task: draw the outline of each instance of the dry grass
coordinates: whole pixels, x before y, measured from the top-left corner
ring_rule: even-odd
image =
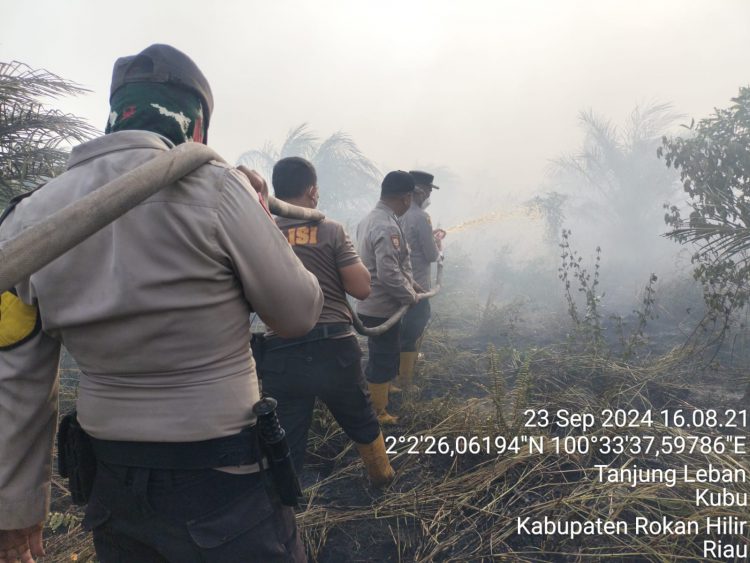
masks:
[[[644,536],[518,537],[516,517],[596,520],[622,519],[632,524],[636,517],[705,520],[706,516],[731,515],[746,519],[746,508],[695,507],[694,487],[680,482],[672,489],[662,484],[624,485],[598,482],[594,464],[657,466],[662,468],[738,467],[750,470],[745,460],[722,454],[663,454],[658,460],[645,456],[560,455],[548,449],[542,453],[445,457],[407,454],[403,446],[392,460],[399,476],[389,491],[360,504],[313,503],[298,516],[313,561],[345,561],[334,547],[355,537],[366,551],[351,550],[349,560],[430,561],[552,561],[614,560],[653,561],[704,560],[702,542],[710,536]],[[489,351],[483,354],[460,353],[444,341],[427,343],[432,361],[423,366],[422,385],[428,389],[445,383],[446,372],[469,374],[483,364],[484,371],[472,374],[483,382],[486,393],[479,399],[461,399],[454,386],[449,393],[430,400],[421,399],[401,405],[408,423],[395,434],[445,436],[512,436],[520,432],[524,408],[568,409],[574,412],[599,412],[604,408],[659,409],[663,407],[690,409],[695,367],[687,350],[675,350],[642,366],[587,354],[561,353],[555,349]],[[352,456],[347,464],[339,458],[331,460],[336,469],[316,486],[315,495],[325,497],[325,490],[362,486],[360,463]],[[649,432],[656,435],[685,435],[683,430],[655,425]],[[750,484],[736,483],[726,487],[734,492],[749,493]],[[606,431],[595,427],[590,435],[603,436]],[[457,387],[462,377],[450,380]]]
[[[702,560],[702,542],[708,535],[688,536],[579,536],[574,539],[558,536],[520,537],[517,532],[517,517],[563,519],[621,519],[632,523],[636,516],[701,520],[710,515],[734,515],[746,519],[746,508],[695,507],[693,486],[641,485],[634,487],[599,482],[592,467],[598,463],[650,466],[657,462],[644,456],[560,455],[548,449],[540,453],[480,454],[453,456],[410,455],[402,444],[391,460],[397,471],[397,480],[384,493],[369,489],[364,478],[362,465],[343,433],[325,410],[317,410],[311,437],[309,463],[322,477],[305,491],[309,503],[298,513],[298,521],[311,561],[589,561],[610,560],[655,561]],[[522,427],[525,408],[567,409],[577,412],[599,412],[604,408],[691,408],[705,398],[695,362],[687,350],[681,348],[638,364],[589,353],[577,353],[568,347],[477,349],[434,326],[423,346],[429,361],[420,362],[421,394],[394,401],[404,424],[388,433],[393,436],[506,436],[529,432]],[[91,542],[77,524],[59,529],[48,541],[48,562],[94,561]],[[658,458],[658,467],[741,467],[750,472],[747,461],[727,455],[668,454]],[[650,429],[656,435],[679,435],[682,430],[659,427]],[[748,482],[727,486],[734,492],[750,493]],[[593,428],[590,435],[605,436],[605,429]],[[746,536],[734,540],[750,542]]]

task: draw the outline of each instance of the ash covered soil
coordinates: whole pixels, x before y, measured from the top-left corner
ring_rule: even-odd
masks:
[[[747,362],[732,349],[684,346],[684,335],[655,321],[624,360],[625,341],[609,334],[596,346],[572,329],[565,316],[514,304],[501,307],[437,307],[424,342],[415,380],[420,390],[404,395],[392,395],[389,411],[400,416],[399,425],[383,429],[387,443],[393,445],[391,460],[398,476],[384,492],[369,487],[358,453],[327,411],[317,404],[311,431],[305,470],[301,476],[306,503],[298,512],[298,523],[311,561],[327,562],[404,561],[573,561],[612,558],[619,561],[661,561],[677,556],[699,561],[701,538],[661,536],[645,540],[612,536],[578,538],[522,537],[516,533],[516,517],[523,515],[606,517],[615,508],[622,519],[632,519],[639,515],[690,514],[689,492],[678,488],[654,496],[653,491],[609,487],[593,481],[590,469],[594,464],[624,462],[611,456],[504,453],[500,455],[484,453],[452,455],[409,453],[409,437],[511,437],[523,432],[524,410],[538,408],[599,412],[603,408],[661,409],[666,408],[742,408]],[[52,515],[46,531],[48,555],[42,561],[95,561],[90,537],[80,529],[81,509],[70,505],[63,480],[54,473]],[[75,365],[63,364],[62,411],[71,407],[75,392]],[[707,459],[685,455],[662,460],[664,466],[704,463]],[[747,484],[737,484],[737,491],[747,491]],[[722,463],[721,455],[710,461]]]

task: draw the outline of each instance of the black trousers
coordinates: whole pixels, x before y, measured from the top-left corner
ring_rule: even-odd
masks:
[[[402,321],[401,328],[401,352],[412,352],[416,351],[417,342],[422,335],[429,321],[431,314],[429,299],[425,299],[420,301],[408,309]]]
[[[299,473],[303,466],[308,434],[316,397],[324,403],[349,438],[358,443],[370,443],[379,435],[380,427],[372,407],[361,367],[362,353],[355,335],[343,338],[320,340],[264,352],[258,368],[262,381],[263,393],[278,400],[277,412],[281,425],[285,430],[295,468]]]
[[[166,563],[221,562],[225,563],[266,562],[306,562],[306,555],[296,527],[294,511],[288,507],[282,506],[266,486],[266,478],[260,474],[234,475],[212,469],[198,470],[157,470],[106,464],[99,462],[94,486],[83,523],[84,528],[92,531],[98,560],[102,563]]]
[[[386,383],[396,378],[399,370],[400,354],[400,342],[401,324],[397,323],[383,334],[368,338],[368,358],[365,370],[367,381],[376,384]],[[360,315],[364,327],[376,327],[386,322],[388,318],[383,318]]]

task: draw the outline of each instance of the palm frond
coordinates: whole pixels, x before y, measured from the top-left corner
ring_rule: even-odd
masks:
[[[313,161],[316,166],[333,174],[342,174],[356,176],[367,184],[377,183],[380,173],[377,167],[363,154],[350,136],[343,132],[336,132],[322,143],[315,154]]]
[[[624,130],[624,135],[630,146],[635,147],[644,143],[650,144],[659,138],[674,125],[677,120],[684,118],[684,114],[676,113],[672,103],[654,103],[643,106],[636,106],[628,118]]]
[[[616,167],[625,148],[620,139],[618,128],[609,121],[594,114],[592,110],[579,112],[579,120],[586,134],[584,155],[590,155],[592,163],[604,168]]]
[[[242,153],[238,159],[237,165],[243,165],[249,168],[258,171],[265,179],[270,179],[272,170],[275,163],[279,159],[279,154],[273,144],[267,141],[261,149],[255,149]]]
[[[738,256],[744,253],[750,252],[750,228],[730,225],[707,225],[698,227],[692,227],[688,226],[675,229],[667,233],[668,236],[686,243],[698,243],[702,251],[712,250],[720,258],[739,257],[741,261],[747,261],[750,256]]]
[[[280,152],[280,158],[295,156],[301,157],[310,160],[317,150],[318,139],[317,135],[309,131],[307,123],[304,123],[289,131]]]
[[[364,155],[350,136],[343,132],[336,132],[321,143],[318,136],[304,123],[289,131],[280,150],[276,150],[272,144],[267,142],[262,149],[248,151],[239,156],[238,163],[256,169],[267,178],[271,175],[272,168],[278,159],[290,156],[299,156],[312,162],[316,169],[320,188],[320,207],[327,214],[344,222],[358,219],[369,206],[379,184],[380,172],[373,162]]]
[[[13,61],[9,63],[0,62],[0,104],[22,104],[31,103],[41,97],[59,98],[65,96],[71,96],[89,92],[91,91],[72,81],[64,79],[44,69],[33,69],[27,65],[18,61]]]
[[[720,259],[735,258],[742,262],[747,261],[749,257],[745,255],[750,251],[750,202],[745,194],[710,186],[706,186],[704,201],[709,204],[701,208],[702,214],[695,210],[687,221],[683,221],[666,235],[681,242],[698,244],[703,253],[712,252]]]
[[[61,78],[45,70],[35,70],[20,62],[14,61],[10,63],[0,63],[0,205],[10,198],[63,171],[67,160],[67,147],[72,144],[83,142],[97,134],[98,130],[81,118],[49,108],[39,101],[39,97],[58,98],[65,95],[74,95],[89,91],[75,83]]]
[[[360,217],[362,209],[366,209],[377,190],[380,174],[378,168],[363,154],[350,136],[342,132],[336,132],[321,144],[313,158],[313,162],[318,172],[319,184],[321,188],[321,207],[332,212],[343,219],[352,220]]]

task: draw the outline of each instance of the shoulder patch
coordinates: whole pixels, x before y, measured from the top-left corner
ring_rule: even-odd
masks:
[[[400,238],[398,234],[392,234],[391,236],[391,240],[393,245],[396,249],[400,250],[401,243]]]
[[[7,291],[0,294],[0,351],[11,349],[24,343],[37,334],[41,328],[41,322],[37,307],[26,304],[12,292]]]

